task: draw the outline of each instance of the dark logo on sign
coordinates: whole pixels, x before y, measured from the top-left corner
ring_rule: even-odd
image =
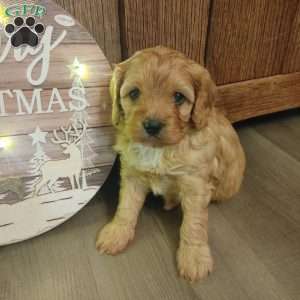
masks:
[[[37,22],[36,18],[42,18],[46,13],[45,7],[38,5],[22,4],[20,5],[14,5],[7,8],[5,12],[7,17],[15,17],[13,22],[6,25],[5,27],[5,31],[8,37],[10,38],[12,46],[17,48],[23,45],[34,47],[38,46],[41,35],[45,32],[45,27],[41,22]]]

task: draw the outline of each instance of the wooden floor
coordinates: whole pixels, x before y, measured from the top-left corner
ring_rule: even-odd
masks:
[[[246,178],[241,193],[230,203],[210,206],[209,237],[215,261],[215,271],[205,282],[190,284],[178,278],[175,263],[175,252],[178,242],[178,234],[181,218],[180,210],[164,212],[158,199],[150,199],[142,213],[138,227],[135,241],[125,253],[117,257],[100,256],[95,250],[94,243],[97,230],[111,218],[116,208],[118,185],[117,167],[99,195],[80,213],[64,225],[38,238],[19,244],[0,248],[0,300],[73,300],[158,299],[247,300],[300,299],[300,111],[296,110],[273,116],[244,123],[237,126],[241,139],[246,151],[248,163]]]

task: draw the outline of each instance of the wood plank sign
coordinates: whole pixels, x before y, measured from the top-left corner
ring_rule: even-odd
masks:
[[[111,147],[113,143],[113,130],[110,119],[111,111],[108,89],[111,71],[108,61],[86,30],[62,9],[49,0],[33,1],[19,1],[1,0],[0,5],[0,245],[15,243],[41,234],[57,226],[72,216],[91,200],[108,176],[115,157]]]

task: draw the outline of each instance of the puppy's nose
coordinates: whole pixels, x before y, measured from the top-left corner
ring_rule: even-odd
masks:
[[[154,119],[147,119],[147,120],[143,122],[143,126],[146,132],[151,136],[157,136],[163,128],[164,124],[158,120]]]

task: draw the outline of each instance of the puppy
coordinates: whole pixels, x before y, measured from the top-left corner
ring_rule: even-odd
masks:
[[[121,158],[121,187],[119,204],[113,220],[102,229],[97,238],[96,246],[100,252],[114,255],[125,249],[129,242],[133,240],[138,217],[148,192],[164,196],[166,210],[171,209],[180,204],[183,212],[183,219],[180,231],[180,242],[177,254],[177,262],[180,275],[189,280],[194,281],[204,278],[212,271],[213,261],[208,243],[207,225],[208,221],[208,205],[212,200],[221,201],[229,199],[239,190],[243,177],[245,166],[245,156],[237,135],[230,123],[214,106],[217,95],[216,87],[206,69],[177,51],[161,47],[157,47],[138,52],[131,58],[115,67],[111,84],[111,95],[113,102],[113,123],[117,130],[117,140],[115,148]]]

